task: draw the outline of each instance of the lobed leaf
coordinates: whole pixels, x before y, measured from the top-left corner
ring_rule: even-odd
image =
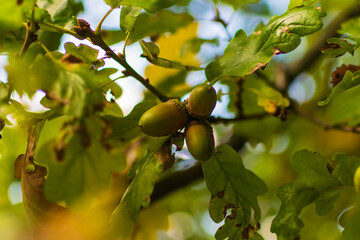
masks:
[[[210,160],[203,162],[203,170],[207,187],[211,194],[211,198],[209,208],[210,217],[217,223],[225,219],[225,224],[216,232],[216,239],[224,239],[229,236],[229,239],[235,239],[242,234],[244,227],[250,223],[251,217],[251,210],[254,209],[254,217],[256,221],[260,221],[260,209],[258,204],[257,197],[266,193],[267,188],[264,182],[253,173],[245,168],[241,158],[238,153],[229,146],[220,146]],[[227,215],[227,210],[231,210],[231,214]]]
[[[147,110],[156,105],[155,101],[149,101],[144,101],[136,105],[132,111],[127,116],[123,117],[117,117],[105,115],[103,118],[108,124],[112,130],[112,134],[109,138],[125,140],[130,140],[139,135],[141,131],[138,125],[141,117]]]
[[[98,56],[99,50],[91,48],[91,47],[87,45],[81,44],[78,46],[71,42],[67,42],[64,46],[67,54],[70,54],[80,59],[85,63],[95,66],[96,68],[101,67],[105,64],[103,60],[98,60]]]
[[[342,56],[343,55],[347,53],[349,53],[353,55],[355,50],[356,50],[356,46],[350,43],[344,39],[336,38],[330,38],[327,40],[327,44],[325,47],[321,49],[322,53],[326,54],[333,58]]]
[[[343,78],[332,90],[325,100],[317,102],[319,106],[324,106],[328,104],[334,96],[359,85],[360,83],[360,71],[357,71],[353,73],[350,71],[346,71],[346,72]]]
[[[272,223],[271,231],[277,234],[278,239],[292,240],[300,237],[300,232],[303,227],[303,223],[299,217],[302,209],[312,203],[315,203],[316,213],[321,216],[329,214],[335,206],[341,194],[341,186],[346,185],[353,186],[353,180],[355,171],[360,164],[360,159],[356,157],[346,155],[342,153],[336,154],[332,158],[337,164],[335,169],[331,169],[328,159],[318,153],[307,150],[300,150],[292,156],[291,163],[297,174],[297,182],[285,184],[278,188],[277,195],[280,199],[282,203],[279,211]]]
[[[119,230],[119,226],[129,221],[135,222],[139,213],[141,207],[147,207],[150,202],[150,196],[153,190],[156,178],[159,173],[162,172],[162,164],[159,160],[156,154],[168,139],[168,137],[162,137],[150,142],[147,148],[147,152],[143,159],[142,159],[133,166],[129,173],[133,179],[131,183],[122,198],[120,203],[112,214],[110,221],[110,226],[114,234],[118,236],[125,236],[129,234],[129,232],[124,233]]]
[[[225,76],[243,76],[251,74],[260,68],[265,67],[270,60],[276,55],[282,53],[287,53],[295,49],[300,43],[302,37],[313,33],[317,31],[322,27],[321,18],[325,16],[325,12],[318,8],[310,7],[301,7],[288,11],[280,16],[273,17],[268,24],[262,30],[252,33],[248,37],[242,29],[238,31],[225,50],[223,57],[211,63],[207,66],[205,71],[208,81],[216,81]]]

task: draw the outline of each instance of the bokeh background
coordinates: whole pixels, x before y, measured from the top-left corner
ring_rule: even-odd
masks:
[[[260,202],[263,218],[260,232],[266,240],[277,239],[270,231],[270,225],[280,206],[280,202],[275,195],[275,189],[284,183],[295,181],[296,176],[289,163],[292,154],[299,149],[307,148],[315,150],[328,157],[337,152],[344,152],[360,156],[359,144],[360,140],[358,135],[333,130],[327,131],[304,118],[290,114],[286,123],[274,118],[239,123],[235,125],[215,125],[215,133],[218,144],[231,140],[231,136],[235,133],[247,140],[245,146],[239,151],[244,160],[245,166],[253,171],[268,184],[269,192],[260,198]],[[290,0],[263,0],[256,4],[246,6],[235,11],[231,6],[222,4],[218,6],[222,18],[229,24],[226,32],[220,23],[212,21],[215,13],[212,3],[205,0],[192,0],[188,8],[177,6],[170,8],[176,12],[189,11],[195,18],[197,22],[178,30],[175,34],[167,34],[158,40],[162,56],[192,64],[205,66],[217,56],[221,55],[228,43],[229,35],[233,36],[238,29],[244,29],[247,34],[253,32],[257,25],[262,22],[266,24],[272,15],[280,15],[286,11]],[[204,181],[200,180],[185,188],[174,192],[142,212],[139,218],[140,226],[136,239],[171,239],[180,240],[191,239],[195,240],[212,239],[215,232],[221,224],[216,224],[210,219],[207,209],[210,196],[206,188]],[[14,123],[13,126],[5,128],[2,134],[4,141],[0,141],[0,239],[5,240],[27,239],[29,232],[23,210],[20,182],[14,178],[13,163],[17,156],[26,150],[25,132]],[[357,50],[353,57],[349,54],[335,60],[325,56],[316,61],[307,72],[302,73],[289,87],[289,96],[297,101],[306,110],[325,120],[330,120],[343,101],[359,95],[359,89],[350,91],[334,101],[329,107],[320,109],[316,103],[329,93],[330,72],[342,64],[360,64],[360,54]],[[342,230],[338,223],[337,218],[344,209],[351,207],[355,195],[351,188],[347,193],[343,194],[335,209],[328,216],[320,217],[315,214],[313,205],[306,207],[300,217],[306,222],[302,234],[304,240],[339,239]],[[151,66],[145,59],[139,57],[142,52],[139,44],[135,43],[126,48],[128,63],[140,74],[156,81],[174,74],[173,71]],[[126,116],[134,106],[144,98],[144,87],[134,79],[126,78],[115,81],[123,90],[122,96],[116,100]],[[276,56],[264,71],[270,76],[276,76],[276,70],[279,65],[288,67],[300,60],[322,32],[304,38],[300,46],[290,54]],[[97,24],[109,8],[102,0],[83,0],[84,10],[78,17],[87,20],[92,27]],[[230,117],[234,116],[230,102],[231,91],[227,83],[217,83],[214,88],[230,95],[223,95],[214,112],[214,116]],[[180,51],[184,42],[196,36],[205,39],[218,39],[217,44],[204,44],[197,55],[183,57]],[[329,15],[324,19],[325,26],[344,8],[355,1],[349,0],[324,0],[319,3]],[[45,110],[39,103],[44,94],[39,92],[31,99],[25,96],[12,96],[27,106],[29,111],[39,112]],[[184,169],[195,164],[185,149],[176,156],[180,159],[174,168]],[[119,9],[113,11],[103,24],[104,29],[119,29]],[[189,73],[185,81],[187,85],[194,86],[205,81],[204,71]],[[86,40],[81,41],[65,34],[61,39],[59,51],[64,53],[64,42],[73,42],[77,45],[81,43],[92,45]],[[0,80],[6,82],[7,77],[4,67],[7,63],[7,56],[0,55]],[[247,87],[255,87],[263,86],[261,80],[250,77]],[[116,62],[106,59],[106,66],[121,69]],[[248,112],[257,107],[250,103],[255,96],[249,96]],[[124,42],[110,46],[120,52]],[[104,57],[104,52],[99,49],[99,57]],[[121,74],[113,74],[112,79],[118,78]]]

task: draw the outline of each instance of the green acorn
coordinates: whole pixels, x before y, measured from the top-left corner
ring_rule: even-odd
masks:
[[[195,120],[190,122],[187,126],[185,136],[186,142],[188,149],[191,154],[196,160],[203,161],[207,160],[214,154],[215,144],[212,127],[208,121],[202,120]]]
[[[185,127],[189,117],[185,107],[181,101],[176,99],[172,99],[166,102],[161,103],[153,107],[144,113],[141,117],[139,121],[139,126],[144,133],[150,136],[158,137],[163,136],[174,134],[178,130]]]
[[[217,100],[217,95],[215,90],[213,87],[206,84],[201,84],[194,88],[190,94],[190,95],[187,101],[187,106],[189,113],[193,116],[197,118],[200,118],[209,117],[215,107]]]

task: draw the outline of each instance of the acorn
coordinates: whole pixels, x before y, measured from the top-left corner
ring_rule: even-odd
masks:
[[[166,102],[161,103],[153,107],[144,113],[141,117],[139,121],[139,126],[144,133],[150,136],[158,137],[163,136],[171,135],[177,132],[177,130],[184,128],[188,120],[189,116],[186,109],[184,105],[180,100],[176,99],[172,99]]]
[[[186,142],[187,147],[192,156],[197,160],[202,161],[206,161],[214,154],[215,144],[212,127],[208,121],[204,120],[193,120],[187,125],[186,130],[185,136]]]
[[[209,117],[215,107],[217,100],[217,95],[215,90],[213,87],[206,84],[201,84],[194,88],[191,92],[189,97],[187,101],[187,107],[190,114],[191,115],[196,118],[202,118]]]

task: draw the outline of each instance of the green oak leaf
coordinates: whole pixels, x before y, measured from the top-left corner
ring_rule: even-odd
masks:
[[[318,153],[307,150],[300,150],[292,156],[291,163],[297,174],[297,179],[295,183],[290,183],[282,185],[277,191],[277,195],[280,199],[282,203],[279,211],[272,223],[271,231],[278,235],[278,239],[291,240],[300,237],[300,233],[303,223],[299,217],[302,209],[312,203],[315,204],[316,213],[321,216],[329,214],[335,206],[339,198],[342,191],[341,186],[353,186],[353,179],[355,171],[360,164],[360,159],[356,157],[347,155],[343,153],[336,154],[332,157],[333,161],[337,163],[335,169],[331,169],[328,159]]]
[[[338,31],[338,33],[345,35],[350,39],[356,42],[358,46],[360,43],[360,17],[355,17],[357,18],[353,18],[341,24],[341,28]]]
[[[100,87],[103,91],[105,94],[109,89],[110,91],[110,92],[115,98],[115,99],[119,98],[122,94],[122,90],[120,86],[119,85],[115,83],[115,81],[110,78],[111,75],[116,73],[118,70],[119,69],[111,68],[102,68],[102,69],[95,72],[98,77],[97,77],[99,84]]]
[[[120,19],[120,27],[123,31],[128,32],[132,32],[134,29],[134,25],[136,20],[140,13],[142,9],[143,8],[131,6],[124,6],[121,8]]]
[[[293,203],[294,191],[294,183],[288,183],[284,184],[277,189],[276,194],[281,201],[281,206],[279,211],[277,215],[274,219],[271,226],[271,232],[277,233],[278,239],[284,240],[286,239],[291,240],[296,239],[299,235],[300,230],[304,225],[302,221],[299,217],[300,212]]]
[[[53,24],[64,27],[66,25],[71,21],[74,15],[75,17],[77,13],[84,10],[82,3],[74,1],[68,0],[60,0],[58,1],[39,1],[38,5],[41,9],[45,10],[51,15],[52,21]]]
[[[224,145],[219,147],[211,159],[203,163],[203,170],[207,187],[211,194],[209,209],[210,216],[217,224],[225,219],[225,225],[219,229],[217,233],[217,239],[224,239],[227,237],[234,239],[241,234],[244,227],[250,223],[251,217],[251,209],[254,209],[254,217],[256,221],[260,221],[260,209],[258,204],[257,197],[266,193],[267,189],[265,183],[252,172],[246,169],[239,154],[229,146]],[[231,210],[231,214],[226,215],[227,210]]]
[[[120,203],[112,214],[110,221],[110,227],[114,235],[123,236],[128,234],[121,231],[120,225],[124,224],[124,219],[135,222],[141,207],[148,207],[150,200],[150,196],[153,190],[157,175],[163,171],[161,162],[156,154],[161,148],[164,143],[168,140],[168,137],[164,137],[160,138],[157,138],[150,142],[147,148],[147,152],[143,159],[136,163],[129,172],[130,176],[134,178],[122,198]]]
[[[67,54],[70,54],[80,59],[85,63],[95,66],[96,68],[101,67],[105,64],[103,60],[98,60],[98,54],[99,50],[94,49],[90,47],[87,45],[81,44],[78,46],[71,42],[67,42],[64,46]]]
[[[343,184],[341,185],[350,186],[354,186],[354,176],[357,169],[360,165],[360,160],[358,157],[352,156],[347,155],[349,154],[343,153],[337,153],[332,156],[332,159],[337,162],[337,165],[332,174],[334,176],[339,179],[339,181]]]
[[[347,71],[344,76],[340,83],[335,86],[325,100],[317,102],[319,106],[324,106],[328,104],[334,96],[359,85],[360,83],[360,71],[359,71],[352,73],[351,71]]]
[[[154,14],[146,13],[142,13],[137,17],[135,22],[133,26],[134,30],[131,33],[129,37],[128,44],[131,44],[146,37],[151,36],[157,36],[167,32],[171,33],[175,33],[179,28],[186,26],[194,20],[194,19],[190,14],[186,13],[175,13],[167,10],[163,10]],[[125,40],[126,36],[126,32],[122,30],[118,31],[105,30],[101,32],[101,35],[106,42],[110,45],[120,42]]]
[[[297,7],[304,6],[314,6],[317,2],[318,4],[319,0],[290,0],[290,2],[288,6],[289,11],[290,10],[293,9]]]
[[[311,34],[321,29],[322,25],[321,18],[327,15],[322,9],[311,7],[299,7],[287,12],[280,16],[273,17],[267,25],[262,30],[252,33],[248,37],[242,29],[238,31],[225,50],[223,57],[211,63],[207,66],[205,71],[208,81],[216,81],[225,76],[243,76],[251,74],[260,68],[265,67],[270,60],[276,55],[282,53],[287,53],[295,49],[301,42],[301,37]]]
[[[2,1],[0,9],[0,33],[4,31],[13,31],[17,29],[21,28],[24,20],[24,13],[26,13],[30,11],[34,2],[31,0],[26,0],[19,3],[17,1],[13,0],[8,0],[10,1]]]
[[[329,38],[327,41],[327,46],[321,49],[322,53],[326,54],[333,58],[342,56],[343,55],[347,53],[349,53],[353,55],[355,50],[356,50],[356,46],[350,43],[344,39],[336,38]]]
[[[141,133],[141,131],[138,125],[141,117],[147,110],[156,105],[156,102],[151,100],[145,101],[138,103],[134,108],[127,116],[123,117],[116,117],[108,115],[105,115],[102,117],[112,129],[112,133],[109,138],[113,139],[128,140],[132,139],[137,136]]]
[[[141,56],[146,58],[149,62],[155,65],[166,68],[175,69],[180,69],[188,71],[194,71],[203,70],[203,68],[197,67],[195,66],[185,65],[181,63],[176,61],[173,61],[163,58],[157,56],[161,53],[159,48],[155,43],[151,42],[146,42],[143,40],[141,40],[140,43],[143,53]]]

